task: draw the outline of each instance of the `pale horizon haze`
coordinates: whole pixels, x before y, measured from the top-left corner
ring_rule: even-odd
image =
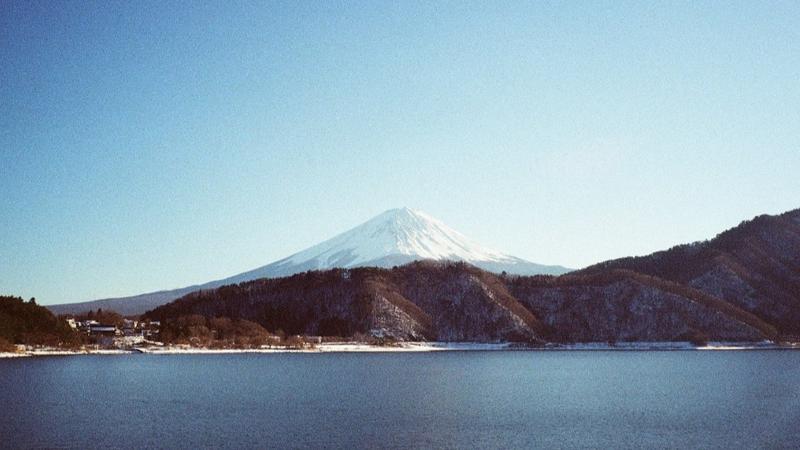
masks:
[[[487,247],[535,262],[578,268],[612,258],[643,254],[707,238],[754,216],[800,208],[800,4],[796,2],[210,2],[67,2],[3,1],[0,8],[0,295],[16,295],[50,304],[132,295],[216,280],[278,260],[353,227],[386,210],[405,206],[424,211]]]

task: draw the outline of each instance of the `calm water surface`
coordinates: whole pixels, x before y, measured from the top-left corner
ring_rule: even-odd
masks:
[[[194,448],[198,447],[339,448],[505,448],[640,447],[700,448],[800,448],[800,351],[670,352],[567,352],[461,352],[382,354],[152,355],[54,357],[0,360],[0,446],[8,448],[49,447]]]

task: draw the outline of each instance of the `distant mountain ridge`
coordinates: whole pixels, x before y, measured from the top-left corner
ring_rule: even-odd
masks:
[[[198,290],[216,288],[221,286],[263,278],[283,277],[311,270],[323,270],[335,268],[374,267],[387,268],[420,260],[438,260],[463,261],[492,272],[522,275],[541,274],[561,275],[571,270],[564,267],[537,264],[484,247],[423,212],[406,208],[400,208],[387,211],[354,228],[321,243],[282,259],[246,272],[223,279],[172,290],[167,290],[126,297],[48,306],[55,313],[78,313],[97,308],[111,309],[126,315],[139,314]]]

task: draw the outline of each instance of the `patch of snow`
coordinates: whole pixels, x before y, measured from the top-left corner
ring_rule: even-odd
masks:
[[[707,346],[697,347],[689,342],[626,342],[613,345],[601,343],[551,344],[541,347],[528,347],[505,343],[439,342],[405,342],[394,345],[380,346],[354,342],[346,342],[324,343],[312,348],[300,349],[278,348],[246,349],[213,349],[182,346],[143,347],[132,350],[112,349],[87,350],[35,349],[29,350],[24,353],[0,353],[0,358],[12,358],[36,356],[64,356],[93,354],[98,355],[122,355],[134,353],[161,355],[225,354],[330,353],[390,353],[413,352],[468,351],[495,351],[510,350],[533,351],[715,351],[750,350],[800,350],[800,346],[791,344],[778,344],[768,341],[759,342],[709,342]]]
[[[420,342],[407,342],[384,346],[366,344],[354,342],[322,343],[312,348],[301,349],[281,348],[247,349],[219,349],[197,348],[178,346],[173,347],[169,346],[161,347],[137,348],[137,352],[151,354],[227,354],[250,353],[325,353],[348,352],[411,352],[497,350],[504,350],[509,349],[509,344],[503,343],[496,344],[468,343]]]
[[[741,350],[764,349],[778,349],[791,348],[786,346],[775,344],[769,341],[751,342],[710,342],[704,346],[696,346],[690,342],[627,342],[617,343],[613,345],[606,343],[586,343],[564,344],[552,344],[545,347],[548,350],[596,350],[613,351],[617,350],[622,351],[628,350],[637,351],[684,350]]]
[[[705,346],[697,347],[697,350],[744,350],[761,349],[784,348],[791,348],[791,346],[778,345],[770,341],[748,342],[725,342],[716,341],[712,342],[708,342]]]
[[[58,356],[81,355],[88,355],[92,354],[97,355],[120,355],[133,353],[131,351],[119,349],[103,349],[73,350],[51,349],[34,349],[26,352],[27,355],[34,356]]]
[[[212,349],[206,348],[178,347],[165,346],[163,347],[137,348],[136,351],[142,353],[160,355],[200,354],[232,354],[255,353],[286,353],[309,352],[314,350],[308,349],[295,349],[281,348],[259,349]]]
[[[380,346],[358,343],[328,343],[317,346],[317,349],[322,352],[422,352],[445,351],[475,351],[498,350],[506,350],[510,348],[508,343],[461,343],[439,342],[407,342],[386,346]]]

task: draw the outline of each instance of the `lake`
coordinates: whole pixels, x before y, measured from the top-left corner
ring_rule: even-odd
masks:
[[[797,448],[800,428],[800,351],[760,351],[489,351],[373,354],[352,353],[322,354],[137,355],[44,357],[0,360],[0,446],[8,448],[51,447],[155,447],[182,448],[210,447],[327,448],[515,448],[604,447],[739,448],[746,447]]]

